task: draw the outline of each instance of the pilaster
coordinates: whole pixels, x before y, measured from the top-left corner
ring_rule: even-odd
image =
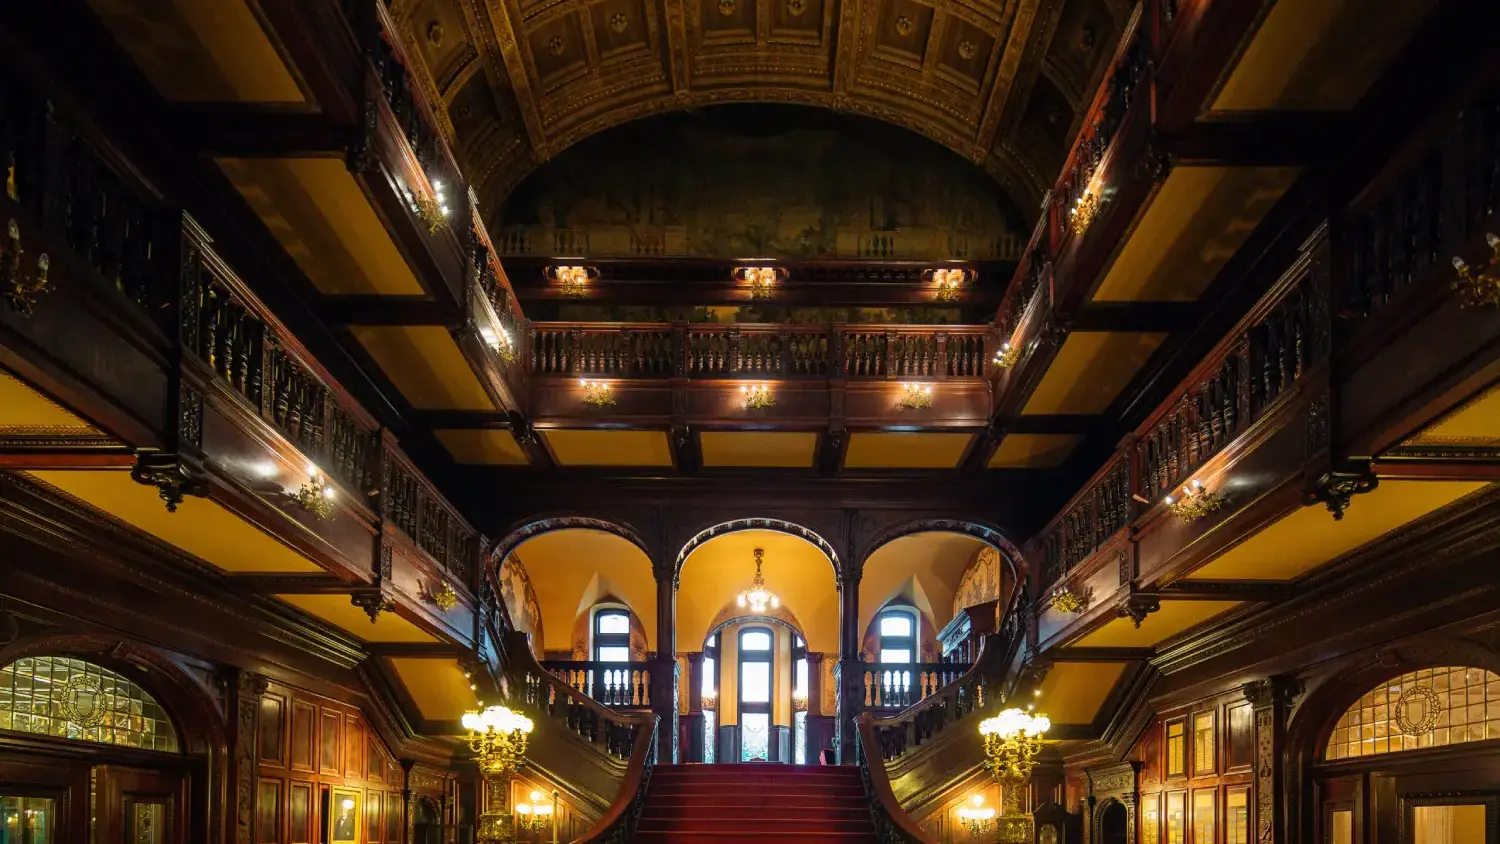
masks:
[[[1255,844],[1272,844],[1285,840],[1285,800],[1283,794],[1286,773],[1283,758],[1285,749],[1287,720],[1291,705],[1301,691],[1301,684],[1293,678],[1278,676],[1246,683],[1243,687],[1245,698],[1253,707],[1255,749],[1252,815]]]

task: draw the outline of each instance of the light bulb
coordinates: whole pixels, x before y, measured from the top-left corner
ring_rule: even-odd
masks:
[[[350,798],[346,798],[340,803],[341,807],[345,810],[352,810],[355,804],[354,800]]]
[[[330,500],[335,496],[335,490],[330,486],[324,486],[322,492],[323,497]]]

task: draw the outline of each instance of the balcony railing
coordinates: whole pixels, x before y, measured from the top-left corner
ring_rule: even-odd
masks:
[[[1330,353],[1330,316],[1327,298],[1305,256],[1272,291],[1138,430],[1130,441],[1045,529],[1038,540],[1042,588],[1049,587],[1103,546],[1136,518],[1142,504],[1154,502],[1190,480],[1194,472],[1241,436]]]
[[[381,460],[382,486],[386,493],[381,503],[382,514],[413,543],[462,583],[472,585],[479,544],[479,535],[437,491],[394,444],[387,443]]]
[[[880,379],[921,378],[983,378],[989,361],[991,329],[987,326],[736,325],[671,323],[622,325],[590,323],[532,323],[528,336],[528,369],[532,375],[654,378],[681,375],[704,378],[815,378],[838,377]]]
[[[864,696],[863,708],[879,710],[901,710],[925,700],[966,673],[972,667],[969,663],[922,663],[907,665],[871,665],[865,668],[863,676]]]
[[[651,664],[646,662],[613,662],[549,660],[541,663],[542,667],[570,688],[604,706],[622,709],[645,709],[651,706],[650,693]]]

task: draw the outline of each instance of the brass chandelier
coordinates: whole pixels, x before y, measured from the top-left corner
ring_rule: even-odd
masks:
[[[1020,792],[1034,769],[1044,734],[1050,729],[1051,723],[1047,716],[1016,708],[1010,708],[980,723],[979,728],[984,744],[986,767],[1001,787],[1001,811],[997,819],[998,839],[1003,844],[1021,844],[1032,841],[1032,817],[1020,809]]]
[[[468,732],[467,738],[470,749],[475,753],[485,788],[484,810],[479,819],[478,840],[484,844],[506,844],[514,840],[513,818],[509,808],[510,781],[523,763],[527,747],[527,738],[534,726],[530,719],[503,706],[491,706],[483,709],[467,711],[462,717],[461,724]]]
[[[741,592],[737,598],[737,605],[741,608],[747,608],[754,613],[759,614],[765,613],[767,609],[774,609],[779,608],[780,604],[779,598],[773,593],[766,589],[762,569],[764,553],[763,549],[755,548],[754,553],[756,564],[756,570],[749,589]]]

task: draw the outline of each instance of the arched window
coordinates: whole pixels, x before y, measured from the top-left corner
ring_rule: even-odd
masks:
[[[709,636],[705,643],[703,654],[701,686],[701,693],[703,702],[704,740],[703,763],[711,763],[715,761],[717,729],[717,698],[719,683],[718,667],[719,659],[718,633]]]
[[[810,704],[808,698],[808,663],[806,641],[799,635],[794,635],[792,651],[793,669],[793,764],[806,764],[806,751],[807,717]]]
[[[93,663],[65,656],[41,656],[20,659],[0,669],[0,729],[145,749],[177,752],[179,741],[167,714],[154,697],[128,678]]]
[[[769,756],[770,718],[772,694],[772,664],[774,638],[770,628],[753,627],[742,629],[739,635],[739,721],[741,736],[741,761],[767,760]]]
[[[1500,738],[1500,675],[1480,668],[1451,666],[1422,669],[1396,677],[1367,692],[1345,712],[1336,724],[1324,753],[1329,761]]]
[[[890,608],[882,611],[878,617],[879,652],[878,661],[884,664],[910,664],[916,662],[917,648],[917,627],[915,614],[908,608]]]
[[[601,608],[595,612],[593,628],[593,660],[599,662],[630,662],[630,616],[627,610],[615,608]]]

